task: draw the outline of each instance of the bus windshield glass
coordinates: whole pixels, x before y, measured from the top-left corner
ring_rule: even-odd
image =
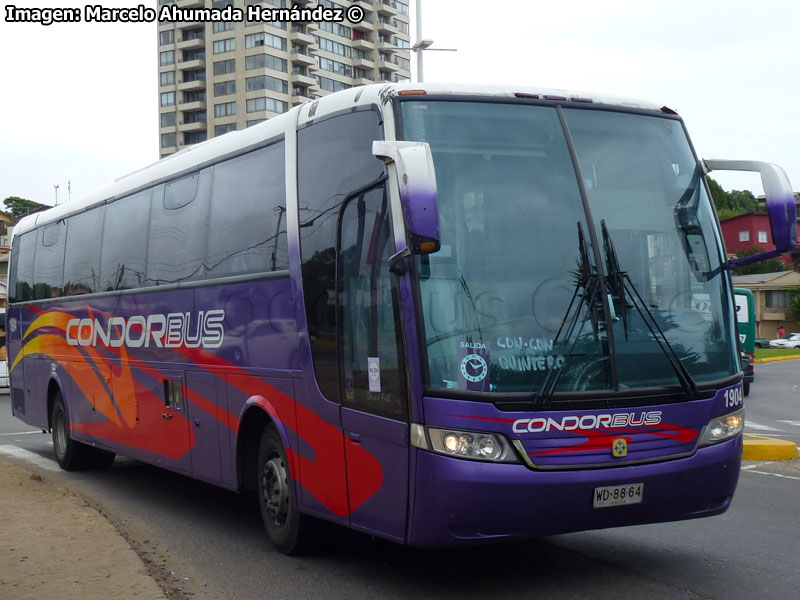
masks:
[[[553,394],[553,398],[568,400],[573,393],[672,387],[690,381],[692,386],[731,377],[737,373],[731,303],[714,216],[699,169],[680,120],[664,115],[567,108],[560,114],[554,106],[422,99],[402,101],[403,138],[430,143],[436,169],[442,249],[416,259],[426,355],[428,388],[494,393]]]

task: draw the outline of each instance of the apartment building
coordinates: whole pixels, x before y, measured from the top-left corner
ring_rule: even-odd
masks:
[[[233,130],[242,129],[289,110],[293,106],[333,92],[359,85],[383,81],[401,82],[410,80],[409,8],[406,0],[185,0],[159,0],[159,8],[171,4],[181,9],[213,9],[238,8],[245,16],[242,20],[176,21],[158,21],[159,141],[161,158],[185,147]],[[280,8],[313,8],[317,6],[344,11],[355,5],[363,10],[364,18],[361,22],[287,21],[248,21],[246,8],[252,5]],[[180,15],[199,15],[200,11],[187,11]]]

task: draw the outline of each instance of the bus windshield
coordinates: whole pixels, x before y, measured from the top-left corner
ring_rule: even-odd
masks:
[[[718,231],[700,171],[679,118],[591,109],[563,109],[541,105],[420,99],[402,101],[403,138],[430,143],[436,168],[442,249],[433,254],[417,258],[420,306],[426,353],[428,387],[492,393],[553,394],[555,399],[568,400],[573,393],[672,387],[689,381],[693,386],[734,376],[738,370],[732,339],[733,320]]]

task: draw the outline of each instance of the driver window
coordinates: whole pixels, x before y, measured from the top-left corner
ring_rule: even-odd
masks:
[[[388,260],[395,251],[385,190],[382,185],[354,198],[345,205],[340,222],[338,305],[341,317],[340,338],[340,361],[343,404],[353,408],[394,418],[405,419],[407,414],[404,379],[404,370],[399,332],[399,315],[392,276],[389,271]]]

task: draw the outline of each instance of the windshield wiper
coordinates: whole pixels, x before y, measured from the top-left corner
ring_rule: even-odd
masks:
[[[691,374],[680,359],[650,310],[632,281],[628,273],[621,269],[613,242],[608,232],[605,221],[601,219],[601,227],[606,261],[607,275],[607,289],[611,297],[615,312],[621,316],[626,342],[628,338],[628,323],[627,312],[631,307],[635,308],[663,353],[670,363],[685,393],[693,398],[697,398],[697,386]]]
[[[573,294],[555,337],[553,347],[557,347],[560,343],[565,345],[573,340],[561,364],[555,369],[549,370],[533,402],[533,407],[549,404],[562,373],[577,344],[587,320],[591,321],[595,342],[599,339],[600,318],[598,301],[600,297],[601,281],[596,269],[591,263],[586,240],[583,231],[582,224],[577,222],[580,258],[577,271],[575,272],[576,282]],[[575,332],[584,305],[587,305],[587,314],[581,321],[577,332]],[[562,332],[565,333],[563,342],[559,342]],[[573,313],[573,307],[576,303],[576,298],[578,301]]]

